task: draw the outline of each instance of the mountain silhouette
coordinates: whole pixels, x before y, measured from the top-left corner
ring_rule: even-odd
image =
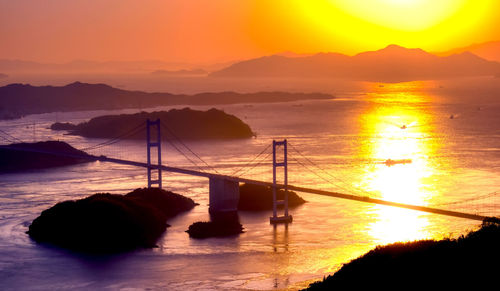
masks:
[[[500,41],[491,41],[489,42],[481,43],[459,48],[457,48],[444,52],[439,52],[435,55],[443,56],[447,56],[461,53],[466,52],[470,52],[478,56],[487,60],[493,61],[500,62]]]
[[[191,64],[178,62],[166,62],[158,60],[128,61],[101,61],[79,60],[75,60],[63,63],[49,63],[21,60],[0,59],[0,71],[7,73],[128,73],[144,73],[162,69],[179,69],[192,66]]]
[[[0,59],[0,72],[10,74],[21,74],[25,73],[34,74],[43,74],[50,73],[54,74],[81,73],[96,73],[100,74],[104,73],[108,74],[123,73],[135,73],[148,74],[151,72],[162,70],[173,71],[185,70],[190,71],[193,67],[207,71],[212,71],[219,70],[228,66],[237,61],[233,61],[218,63],[200,63],[200,64],[184,62],[172,62],[157,60],[120,61],[103,61],[81,60],[74,60],[62,63],[50,63],[24,60]]]
[[[368,81],[396,82],[472,76],[486,76],[500,74],[500,63],[485,60],[469,52],[440,57],[420,49],[410,49],[395,45],[390,45],[380,50],[364,52],[353,56],[349,56],[337,53],[321,53],[309,56],[291,58],[279,55],[268,56],[236,63],[225,69],[209,74],[213,77],[316,77],[339,78]]]
[[[189,70],[184,69],[180,70],[158,70],[154,71],[151,73],[152,75],[163,76],[202,76],[207,74],[209,73],[205,70],[201,69],[193,69]]]

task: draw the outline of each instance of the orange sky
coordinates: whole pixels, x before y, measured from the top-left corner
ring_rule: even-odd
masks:
[[[78,59],[101,60],[137,60],[156,59],[168,61],[215,62],[254,57],[284,51],[307,53],[326,51],[335,51],[351,54],[366,50],[377,49],[393,43],[409,47],[420,47],[430,51],[446,50],[475,43],[500,39],[500,1],[494,0],[255,0],[46,0],[0,0],[0,58],[12,58],[50,62],[62,62]]]

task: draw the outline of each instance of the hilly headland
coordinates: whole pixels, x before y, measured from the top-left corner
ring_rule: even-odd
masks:
[[[93,156],[75,148],[65,142],[57,141],[43,141],[45,142],[27,143],[17,143],[6,145],[0,145],[0,174],[5,173],[29,171],[78,164],[92,161]]]

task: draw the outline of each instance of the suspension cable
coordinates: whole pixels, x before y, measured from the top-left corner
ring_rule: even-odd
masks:
[[[13,140],[16,141],[16,140],[22,143],[24,142],[20,139],[8,133],[3,130],[0,129],[0,133],[1,132]],[[8,141],[11,142],[13,141]]]
[[[232,173],[231,176],[236,176],[237,173],[248,167],[256,160],[266,151],[270,148],[271,144],[269,143],[267,147],[266,147],[257,155],[250,161],[245,165],[241,167]]]
[[[458,201],[450,202],[446,202],[434,204],[436,206],[442,206],[457,205],[470,202],[476,201],[489,198],[490,197],[495,196],[498,194],[498,190],[496,191],[490,192],[490,193],[475,197]]]
[[[262,158],[260,162],[256,163],[252,166],[247,168],[242,172],[239,173],[239,175],[240,177],[245,174],[247,174],[256,167],[262,164],[263,163],[271,156],[272,152],[269,152],[263,159]]]
[[[14,142],[10,140],[10,139],[0,135],[0,139],[1,138],[10,143],[12,143]]]
[[[320,175],[315,171],[305,164],[301,162],[293,156],[294,155],[289,154],[290,158],[306,169],[308,170],[313,174],[324,181],[330,184],[332,184],[345,191],[349,193],[357,192],[354,190],[356,189],[349,189],[345,187],[341,186],[336,183],[331,181]],[[363,191],[366,193],[370,194],[369,192]]]
[[[176,150],[182,155],[191,163],[196,167],[202,172],[204,172],[206,171],[190,158],[180,149],[169,139],[167,137],[166,141]]]
[[[190,152],[198,159],[205,164],[205,165],[213,170],[218,174],[220,174],[217,170],[217,169],[210,165],[203,159],[197,154],[178,137],[162,120],[161,123],[162,125],[176,140]]]
[[[128,131],[108,140],[91,146],[80,149],[80,150],[85,151],[97,149],[106,146],[114,144],[121,141],[126,137],[132,136],[144,129],[145,125],[142,123]]]
[[[358,192],[357,191],[370,195],[373,194],[365,190],[351,185],[345,181],[344,180],[332,175],[326,170],[311,160],[306,156],[299,151],[293,144],[289,143],[288,143],[291,147],[291,148],[305,159],[311,164],[328,176],[344,184],[348,187],[354,189],[350,191]],[[335,183],[332,183],[338,186],[339,188],[339,185]],[[331,183],[333,182],[329,181],[327,182]]]

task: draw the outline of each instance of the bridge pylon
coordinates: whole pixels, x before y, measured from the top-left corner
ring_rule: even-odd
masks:
[[[155,121],[150,121],[148,118],[146,127],[147,129],[147,169],[148,185],[148,189],[155,185],[158,185],[158,188],[162,188],[161,149],[161,143],[160,118]],[[152,158],[152,153],[151,149],[156,147],[157,151],[157,164],[151,164]],[[153,134],[153,141],[152,138],[152,132],[151,127],[156,127],[156,134]],[[156,177],[152,178],[152,171],[157,173]]]
[[[270,223],[274,224],[281,223],[292,223],[292,216],[288,212],[288,174],[287,151],[287,141],[286,139],[282,141],[277,141],[273,140],[273,191],[273,215],[270,219]],[[277,200],[277,168],[282,166],[284,174],[284,183],[283,181],[284,189],[284,200]],[[277,159],[277,155],[276,151],[279,146],[283,146],[283,160],[278,162]],[[277,210],[278,206],[283,206],[284,215],[278,216]]]

